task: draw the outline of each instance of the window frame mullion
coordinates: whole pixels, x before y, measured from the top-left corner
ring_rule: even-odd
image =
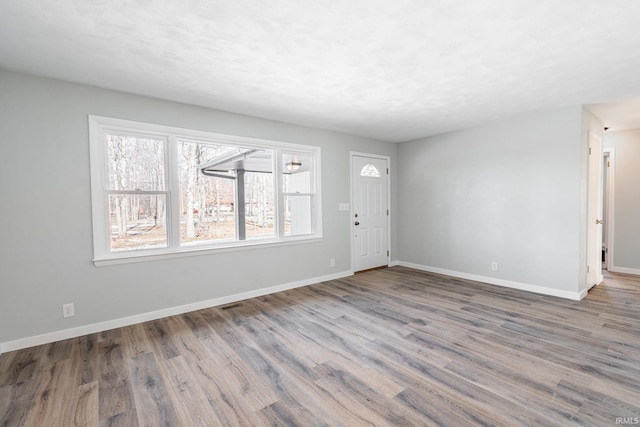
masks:
[[[167,145],[166,150],[167,155],[165,159],[165,173],[169,176],[166,176],[168,188],[168,199],[167,203],[170,208],[167,213],[168,241],[168,248],[175,249],[179,249],[181,245],[180,242],[180,207],[178,155],[178,137],[174,134],[169,134],[166,140]]]
[[[276,237],[278,241],[282,241],[285,237],[285,232],[284,217],[285,215],[284,208],[283,178],[281,169],[282,161],[282,149],[278,148],[275,151],[274,161],[275,163],[273,168],[275,176],[274,185],[276,186],[275,191],[275,200],[274,215],[278,221],[274,220],[276,228]]]

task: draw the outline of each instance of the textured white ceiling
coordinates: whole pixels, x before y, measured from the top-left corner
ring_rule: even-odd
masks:
[[[341,131],[388,141],[399,142],[501,119],[520,112],[576,104],[614,103],[640,100],[640,0],[629,0],[161,0],[0,0],[0,67],[40,75],[289,122]]]

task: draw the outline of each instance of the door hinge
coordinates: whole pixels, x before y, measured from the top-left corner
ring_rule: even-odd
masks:
[[[391,255],[390,254],[390,252],[388,249],[387,251],[387,256]]]
[[[389,211],[387,208],[387,216],[389,216]]]
[[[589,147],[589,155],[591,155],[592,151],[591,147]]]
[[[590,266],[587,266],[587,272],[590,272]]]
[[[610,162],[607,162],[607,167],[610,167]]]
[[[386,172],[388,176],[389,174],[389,168],[386,168]]]

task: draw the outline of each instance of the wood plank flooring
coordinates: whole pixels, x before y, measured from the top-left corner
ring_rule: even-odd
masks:
[[[426,273],[399,266],[231,304],[0,355],[0,426],[243,426],[266,425],[309,426],[468,426],[472,425],[529,426],[614,426],[640,418],[640,277],[606,274],[605,283],[591,290],[583,301],[575,302]]]

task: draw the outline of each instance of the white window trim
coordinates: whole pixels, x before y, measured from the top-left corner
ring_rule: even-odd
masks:
[[[285,245],[317,242],[322,240],[321,151],[319,147],[233,135],[229,135],[106,117],[89,115],[90,164],[94,254],[93,261],[96,266],[101,266],[216,253],[247,250]],[[104,133],[113,131],[163,138],[165,142],[165,167],[168,172],[167,187],[167,203],[171,211],[167,217],[177,215],[177,201],[175,184],[177,180],[177,167],[171,162],[177,158],[177,140],[181,138],[206,142],[248,146],[275,150],[274,165],[274,183],[276,190],[274,202],[279,224],[281,215],[282,199],[287,193],[282,192],[282,166],[281,157],[283,151],[292,151],[310,154],[314,159],[313,183],[315,187],[313,209],[316,214],[312,217],[313,227],[313,234],[298,236],[284,236],[284,230],[274,223],[276,236],[270,238],[188,246],[180,246],[179,230],[168,224],[176,219],[167,219],[167,248],[113,252],[109,251],[109,244],[106,179],[106,162],[104,144]]]

